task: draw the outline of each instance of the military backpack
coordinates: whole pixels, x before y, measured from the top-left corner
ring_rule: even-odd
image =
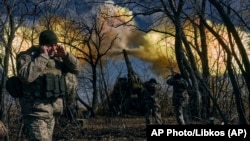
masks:
[[[23,96],[22,87],[22,83],[20,79],[16,76],[13,76],[9,78],[8,79],[6,82],[6,89],[13,98],[19,98]]]

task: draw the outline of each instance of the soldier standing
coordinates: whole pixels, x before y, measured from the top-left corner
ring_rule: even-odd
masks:
[[[152,124],[151,120],[152,116],[154,116],[156,123],[156,124],[160,125],[162,124],[161,109],[159,102],[160,101],[159,96],[160,98],[160,91],[161,87],[154,78],[149,79],[151,80],[145,82],[144,85],[144,95],[145,107],[145,111],[146,125],[148,125]]]
[[[174,76],[167,80],[167,84],[173,86],[173,92],[172,101],[174,108],[175,116],[178,124],[181,125],[186,125],[187,123],[187,115],[186,110],[188,106],[188,96],[187,89],[188,85],[186,81],[185,81],[180,73],[176,73]]]
[[[78,80],[76,75],[72,73],[66,73],[65,76],[65,80],[67,88],[65,96],[64,107],[65,108],[64,112],[64,116],[69,119],[71,123],[78,124],[78,121],[77,123],[76,118],[78,114],[77,112],[78,108],[77,102],[78,96],[77,92],[78,86]]]
[[[50,30],[46,30],[41,32],[39,36],[39,46],[33,46],[27,50],[19,54],[17,58],[17,72],[18,76],[22,82],[23,96],[19,100],[23,117],[23,120],[26,137],[31,141],[39,140],[40,141],[52,141],[53,132],[55,124],[55,119],[62,114],[63,110],[63,98],[66,94],[67,90],[67,86],[66,82],[65,77],[67,73],[78,74],[80,69],[80,65],[78,59],[64,49],[62,45],[58,44],[58,39],[54,31]]]

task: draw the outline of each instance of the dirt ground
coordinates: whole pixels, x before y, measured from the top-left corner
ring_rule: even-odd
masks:
[[[133,140],[140,141],[145,141],[146,139],[145,122],[143,117],[135,117],[131,116],[127,117],[108,117],[98,116],[93,118],[85,119],[80,120],[80,125],[78,126],[70,124],[67,125],[63,127],[61,126],[56,126],[57,130],[54,135],[56,140],[64,141],[68,140],[75,141],[129,141]]]
[[[62,120],[57,122],[55,126],[54,133],[53,137],[54,141],[119,141],[147,141],[146,134],[145,116],[134,116],[116,117],[100,116],[96,116],[90,118],[78,119],[77,125],[76,123]],[[25,141],[25,137],[21,133],[21,124],[20,120],[15,120],[11,125],[9,135],[10,141]],[[175,118],[172,116],[167,118],[163,117],[163,124],[167,125],[171,125],[176,124]],[[196,124],[198,123],[193,123]]]
[[[118,117],[107,117],[99,116],[94,118],[84,119],[80,122],[83,124],[79,126],[75,126],[71,124],[69,124],[63,127],[59,126],[61,127],[56,126],[56,131],[55,129],[54,137],[56,141],[64,141],[68,140],[73,141],[123,141],[146,141],[146,130],[145,120],[143,116],[141,117],[136,116]],[[167,122],[174,125],[175,121],[170,119],[167,120],[163,119],[166,123]]]
[[[121,117],[97,116],[89,118],[77,119],[78,123],[73,122],[69,122],[69,120],[58,120],[55,126],[53,137],[53,141],[147,141],[146,134],[145,116],[129,116]],[[15,119],[11,124],[9,132],[9,137],[10,141],[25,141],[24,134],[21,133],[21,119]],[[174,116],[162,117],[163,125],[175,125],[177,124]],[[197,121],[192,121],[191,125],[192,124],[204,124],[203,122]]]
[[[140,141],[146,141],[146,127],[144,117],[133,116],[121,117],[113,117],[98,116],[85,119],[80,119],[78,124],[67,122],[69,121],[58,121],[55,126],[53,138],[54,141],[119,141],[133,141],[131,140]],[[26,141],[23,133],[21,133],[21,121],[17,119],[10,125],[9,130],[9,141]]]

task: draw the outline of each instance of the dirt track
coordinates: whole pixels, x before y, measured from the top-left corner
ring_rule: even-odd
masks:
[[[147,141],[146,134],[146,130],[145,120],[143,116],[137,117],[139,116],[116,117],[96,116],[96,117],[82,120],[82,125],[74,124],[67,122],[58,121],[55,127],[54,134],[54,141],[119,141]],[[22,135],[18,138],[20,123],[21,122],[12,124],[10,134],[10,140],[16,140],[23,141],[25,137]],[[164,124],[175,124],[174,118],[163,118]]]
[[[113,118],[109,117],[97,117],[83,120],[83,126],[79,127],[72,125],[67,125],[64,127],[55,127],[58,129],[60,128],[60,132],[59,130],[55,131],[55,140],[62,140],[83,141],[118,141],[116,140],[123,141],[132,140],[141,141],[145,141],[146,139],[146,132],[144,129],[146,128],[145,124],[144,117],[135,117],[129,116],[131,117],[117,117]]]

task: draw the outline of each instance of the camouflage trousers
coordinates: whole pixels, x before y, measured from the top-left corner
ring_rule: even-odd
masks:
[[[181,101],[183,102],[178,102],[178,104],[175,104],[173,105],[174,107],[175,118],[176,118],[178,124],[181,125],[186,125],[188,121],[188,113],[187,115],[188,109],[188,103],[185,101]]]
[[[145,117],[146,121],[146,125],[155,124],[161,125],[162,124],[162,120],[160,108],[156,106],[155,107],[147,106],[146,107],[146,112]],[[153,121],[153,117],[155,121],[154,123]]]
[[[24,125],[26,137],[28,140],[29,141],[52,141],[53,132],[55,124],[55,118],[49,119],[43,119],[32,117],[33,118],[28,118],[24,119]]]

